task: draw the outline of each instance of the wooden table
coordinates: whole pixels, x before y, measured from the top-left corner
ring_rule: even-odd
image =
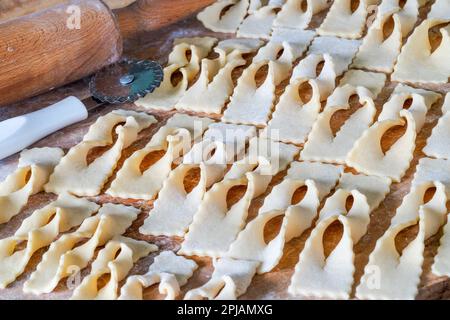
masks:
[[[367,233],[355,247],[356,257],[355,288],[358,283],[369,255],[373,249],[377,240],[388,227],[391,219],[405,194],[409,191],[410,183],[419,159],[424,156],[422,149],[440,114],[441,101],[432,107],[427,116],[426,122],[417,139],[417,146],[411,166],[400,183],[393,184],[387,197],[371,215],[371,221]],[[173,39],[177,37],[211,35],[222,38],[232,36],[215,34],[204,29],[193,16],[169,27],[154,33],[143,34],[139,38],[128,41],[125,45],[126,55],[141,58],[150,58],[164,63],[171,49]],[[288,285],[300,253],[311,230],[310,228],[299,238],[293,240],[285,246],[284,255],[280,263],[272,272],[262,275],[256,275],[247,293],[240,298],[247,299],[291,299],[287,292]],[[425,252],[424,270],[421,280],[418,299],[450,299],[449,281],[446,277],[435,277],[430,270],[442,235],[442,231],[427,241]],[[0,120],[28,112],[53,103],[69,95],[74,95],[82,99],[89,96],[86,79],[48,93],[0,110]],[[130,103],[122,106],[104,106],[92,112],[87,120],[64,129],[36,143],[33,147],[53,146],[62,147],[66,151],[81,140],[88,128],[98,117],[116,108],[140,109]],[[131,228],[127,231],[126,235],[157,244],[161,250],[177,250],[182,239],[175,238],[144,236],[138,233],[138,229],[152,207],[152,202],[117,199],[103,195],[91,198],[99,203],[109,202],[129,204],[141,208],[142,212]],[[6,289],[0,291],[0,299],[64,299],[70,297],[71,291],[66,289],[65,280],[61,281],[54,293],[38,296],[24,294],[21,289],[23,283],[35,268],[45,250],[40,250],[33,257],[24,274]],[[0,238],[12,235],[22,221],[36,209],[55,199],[55,195],[41,193],[31,197],[25,209],[8,223],[0,226]],[[159,123],[141,133],[137,142],[126,149],[120,163],[133,152],[143,147],[153,134],[173,112],[149,112],[158,118]],[[211,261],[207,258],[194,258],[200,266],[186,286],[182,288],[183,293],[206,282],[212,271]],[[272,186],[280,182],[286,171],[274,177],[268,192],[252,201],[248,221],[255,216],[265,196],[269,193]],[[0,180],[16,168],[18,155],[0,161]],[[326,231],[326,249],[334,247],[340,239],[341,231],[338,227]],[[152,254],[138,262],[130,273],[141,274],[146,272],[156,254]],[[376,101],[378,112],[389,97],[395,85],[389,81]],[[418,228],[415,226],[402,233],[399,245],[404,246],[414,238]],[[161,298],[155,286],[144,291],[144,297],[148,299]],[[443,93],[450,91],[450,84],[440,86],[428,87]],[[269,233],[276,234],[280,223],[269,226]],[[314,21],[313,26],[319,25],[325,14],[320,14]],[[277,88],[278,96],[283,92],[286,81]],[[421,9],[421,18],[425,16],[430,6]],[[399,133],[393,132],[391,138],[398,137]],[[234,77],[237,78],[242,70],[239,70]],[[189,183],[195,183],[195,178]],[[87,274],[88,268],[82,274]],[[240,196],[236,191],[235,197]]]

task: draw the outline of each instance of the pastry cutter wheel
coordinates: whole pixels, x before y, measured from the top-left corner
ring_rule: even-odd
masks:
[[[125,58],[115,64],[106,67],[97,73],[91,78],[89,86],[92,96],[82,101],[75,97],[71,96],[43,109],[0,122],[0,160],[22,150],[48,135],[74,123],[85,120],[88,116],[88,112],[106,104],[116,104],[133,102],[151,92],[160,85],[163,79],[163,71],[160,65],[155,61],[127,59]]]

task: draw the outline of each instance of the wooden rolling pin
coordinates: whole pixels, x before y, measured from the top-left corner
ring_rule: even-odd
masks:
[[[118,61],[122,54],[122,39],[136,37],[141,32],[156,30],[171,24],[194,13],[215,0],[139,0],[127,7],[112,11],[100,0],[72,0],[67,3],[55,6],[39,12],[0,23],[0,107],[16,102],[85,77],[112,63]],[[77,20],[78,7],[80,15]]]

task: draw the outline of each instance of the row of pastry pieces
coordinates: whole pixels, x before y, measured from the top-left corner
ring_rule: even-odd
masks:
[[[449,37],[450,5],[447,0],[437,0],[432,6],[426,20],[415,29],[419,16],[419,10],[429,1],[425,0],[408,0],[402,3],[397,0],[366,0],[362,1],[344,0],[336,0],[331,4],[325,0],[303,0],[269,1],[265,5],[259,0],[219,0],[199,14],[198,18],[207,28],[218,32],[237,33],[237,37],[257,38],[269,40],[284,30],[290,30],[299,34],[309,27],[312,17],[316,14],[329,8],[328,12],[321,26],[314,31],[321,37],[337,37],[356,40],[361,38],[367,25],[367,33],[361,42],[353,66],[374,71],[391,73],[395,69],[391,80],[403,82],[422,83],[446,83],[450,75],[450,65],[446,58],[450,49]],[[442,41],[431,39],[439,44],[437,48],[430,47],[429,31],[438,28]],[[400,55],[404,40],[412,33]],[[415,72],[419,67],[423,72]]]

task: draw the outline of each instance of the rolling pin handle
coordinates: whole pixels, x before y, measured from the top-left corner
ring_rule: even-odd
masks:
[[[31,113],[6,120],[0,123],[0,160],[5,158],[22,150],[39,140],[67,126],[86,119],[88,115],[85,105],[76,97],[71,96],[59,102],[43,109]]]

